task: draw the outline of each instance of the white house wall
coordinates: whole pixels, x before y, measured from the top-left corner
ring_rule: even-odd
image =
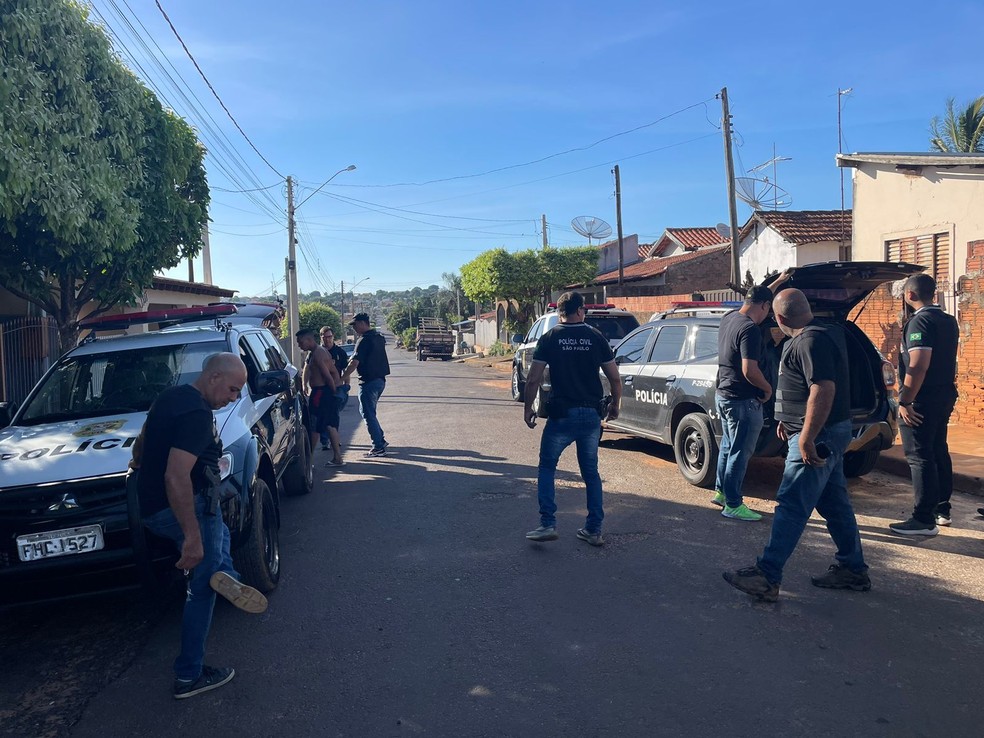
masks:
[[[599,274],[604,274],[618,269],[618,243],[617,238],[615,241],[606,243],[600,250],[599,257]],[[638,252],[638,235],[633,235],[623,236],[623,267],[639,262],[640,258]]]
[[[755,282],[760,282],[767,273],[783,270],[791,266],[799,266],[797,247],[783,238],[778,232],[758,222],[758,235],[754,228],[740,244],[740,266],[742,280],[746,271],[750,271]]]

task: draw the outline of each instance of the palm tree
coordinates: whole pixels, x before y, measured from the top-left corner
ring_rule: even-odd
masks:
[[[931,148],[940,152],[963,153],[984,152],[984,96],[981,96],[967,105],[965,109],[959,111],[955,110],[953,97],[946,102],[946,113],[943,120],[935,116],[931,122]]]

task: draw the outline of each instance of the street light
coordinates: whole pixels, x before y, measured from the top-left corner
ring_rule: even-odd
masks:
[[[366,277],[354,284],[351,289],[352,290],[351,311],[354,319],[355,311],[355,289],[364,282],[370,278]]]
[[[289,323],[292,334],[299,329],[299,304],[297,271],[296,262],[295,220],[294,216],[297,209],[329,183],[340,173],[356,170],[356,166],[353,164],[336,172],[296,206],[293,203],[293,179],[287,176],[288,215],[288,293]],[[298,367],[300,363],[300,351],[293,336],[290,336],[291,344],[291,362]]]

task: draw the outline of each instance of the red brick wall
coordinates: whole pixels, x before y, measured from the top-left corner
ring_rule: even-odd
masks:
[[[691,293],[683,295],[661,295],[655,296],[621,297],[608,296],[608,302],[618,307],[630,311],[642,323],[648,322],[653,313],[670,309],[673,302],[686,301],[691,300]]]
[[[961,333],[958,355],[957,387],[960,395],[951,422],[967,426],[984,428],[984,240],[968,243],[968,256],[965,275],[958,281],[958,317]],[[883,285],[871,297],[862,311],[859,305],[850,316],[894,365],[898,365],[901,336],[900,318],[902,299],[892,297],[888,285]]]

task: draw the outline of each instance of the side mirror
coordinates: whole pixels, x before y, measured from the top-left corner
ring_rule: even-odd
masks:
[[[291,381],[289,373],[285,370],[272,370],[259,373],[256,384],[258,392],[265,396],[270,396],[289,391]]]
[[[0,402],[0,428],[8,427],[11,424],[12,420],[18,409],[16,403],[10,402]]]
[[[516,344],[520,344],[523,343],[524,339],[524,334],[520,334],[516,333],[512,338],[512,343]]]

